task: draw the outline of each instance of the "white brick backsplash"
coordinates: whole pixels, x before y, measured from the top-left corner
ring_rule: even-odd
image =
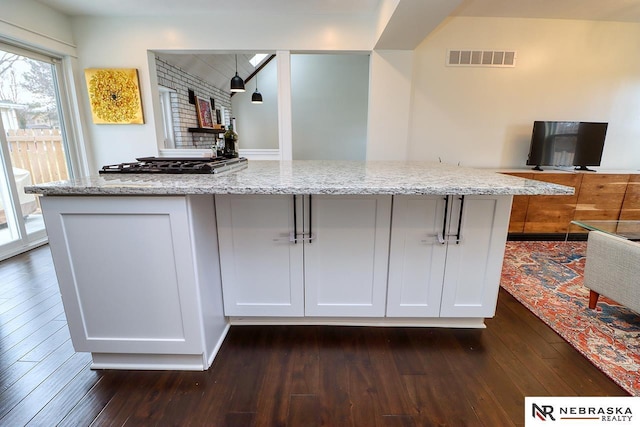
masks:
[[[158,83],[166,87],[176,90],[176,93],[171,95],[171,107],[174,129],[174,139],[176,148],[208,148],[215,142],[215,135],[209,134],[191,133],[186,130],[191,127],[197,127],[197,121],[196,106],[188,102],[188,89],[194,90],[195,95],[206,99],[213,98],[217,109],[222,105],[227,113],[227,117],[232,116],[230,92],[214,87],[209,83],[178,68],[156,57],[156,63]],[[200,136],[203,139],[201,143]],[[215,118],[215,110],[213,113]]]

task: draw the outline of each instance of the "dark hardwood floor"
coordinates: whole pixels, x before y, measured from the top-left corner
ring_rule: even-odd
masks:
[[[540,395],[571,396],[626,395],[626,393],[508,294],[501,290],[497,314],[484,330],[334,327],[269,327],[233,326],[212,367],[205,372],[90,371],[90,356],[72,350],[48,245],[0,263],[0,425],[67,426],[259,426],[503,426],[524,424],[524,397]]]

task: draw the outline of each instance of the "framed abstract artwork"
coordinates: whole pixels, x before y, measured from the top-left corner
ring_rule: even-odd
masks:
[[[201,128],[214,128],[214,123],[210,101],[196,96],[196,108],[198,120],[198,126]]]
[[[143,124],[144,122],[139,82],[137,69],[116,68],[118,69],[85,69],[85,75],[93,121],[97,124]]]

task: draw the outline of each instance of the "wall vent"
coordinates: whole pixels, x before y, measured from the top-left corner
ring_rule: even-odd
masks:
[[[498,51],[490,50],[473,50],[449,49],[447,52],[447,58],[446,65],[451,66],[482,67],[515,67],[516,59],[516,51],[510,51],[502,50]]]

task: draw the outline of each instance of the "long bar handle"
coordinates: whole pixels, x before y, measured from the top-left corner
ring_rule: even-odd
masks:
[[[446,196],[444,198],[445,202],[444,213],[442,234],[438,235],[438,239],[439,243],[444,244],[446,243],[445,237],[447,236],[447,222],[448,212],[449,198],[450,197]]]
[[[315,237],[312,233],[312,210],[311,206],[312,202],[312,197],[310,194],[308,199],[309,211],[308,217],[309,221],[309,232],[307,236],[304,232],[304,224],[303,227],[302,237],[299,237],[297,227],[297,197],[294,193],[293,198],[293,232],[291,232],[289,237],[289,241],[295,244],[299,242],[306,242],[311,243]],[[303,203],[303,216],[304,214],[304,196],[302,197]]]
[[[308,214],[309,222],[309,233],[308,242],[311,243],[312,243],[313,237],[314,237],[312,233],[312,196],[313,195],[309,194],[309,216]]]
[[[459,244],[461,241],[461,230],[463,214],[464,205],[465,197],[463,194],[461,197],[460,195],[460,205],[458,221],[456,238],[456,242],[454,243]]]
[[[295,244],[297,244],[298,233],[297,232],[297,198],[295,194],[293,196],[293,215],[294,229],[292,238],[290,240]]]

